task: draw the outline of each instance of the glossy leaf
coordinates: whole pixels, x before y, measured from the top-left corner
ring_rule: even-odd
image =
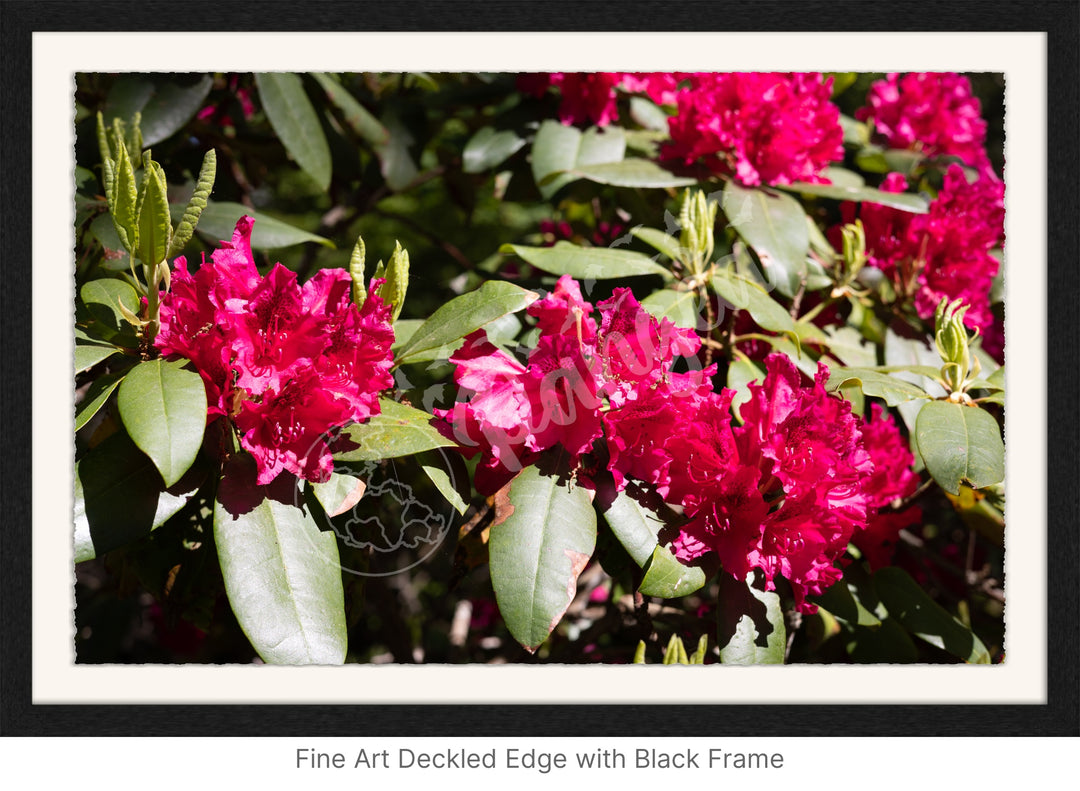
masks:
[[[481,173],[496,167],[514,154],[525,145],[526,141],[510,130],[497,131],[491,127],[483,127],[475,133],[466,145],[462,155],[464,173]]]
[[[831,371],[825,388],[830,391],[835,391],[849,383],[857,384],[865,395],[884,399],[887,405],[894,406],[912,400],[929,398],[928,394],[919,386],[889,374],[862,368],[838,368]]]
[[[654,549],[638,591],[644,595],[665,598],[678,598],[694,592],[702,588],[707,580],[705,573],[701,568],[683,565],[674,555],[668,547],[658,546]]]
[[[345,513],[355,506],[363,496],[366,490],[365,482],[352,475],[333,472],[327,482],[310,484],[313,493],[327,516],[332,517]]]
[[[618,248],[581,247],[566,241],[560,241],[551,247],[534,247],[506,244],[500,248],[500,252],[517,255],[528,263],[544,271],[557,275],[567,274],[578,280],[596,280],[621,278],[646,275],[657,275],[669,281],[674,277],[671,272],[655,263],[648,257],[640,253]]]
[[[114,355],[119,351],[116,347],[94,343],[76,343],[74,350],[74,372],[79,373],[89,369]]]
[[[329,248],[335,247],[332,241],[308,232],[265,214],[256,212],[241,204],[229,202],[208,202],[201,214],[197,231],[201,235],[215,242],[219,240],[230,240],[238,220],[245,215],[253,217],[255,221],[252,231],[251,244],[254,249],[265,250],[284,248],[308,242],[314,242]],[[181,208],[177,206],[173,209],[179,220]]]
[[[384,146],[390,141],[390,133],[382,123],[356,100],[347,90],[330,75],[323,73],[312,73],[312,77],[320,84],[329,99],[342,113],[346,123],[353,132],[374,146]]]
[[[775,332],[789,333],[797,340],[797,328],[789,312],[782,306],[757,282],[733,271],[729,268],[716,270],[710,281],[710,287],[735,309],[746,310],[761,328]]]
[[[697,326],[699,317],[699,310],[703,309],[699,304],[700,298],[696,291],[664,289],[652,293],[641,301],[641,306],[652,315],[659,319],[666,318],[672,321],[676,326],[692,329]]]
[[[395,359],[399,364],[412,356],[431,350],[439,350],[449,346],[474,331],[506,315],[525,308],[539,298],[536,293],[504,281],[487,281],[474,291],[462,295],[439,307],[409,338],[395,353]]]
[[[697,183],[696,179],[678,176],[664,169],[650,160],[637,158],[629,158],[616,162],[610,162],[588,165],[579,165],[568,171],[569,175],[606,185],[633,188],[661,188],[691,186]]]
[[[157,359],[140,363],[127,374],[118,391],[118,407],[121,419],[133,441],[155,464],[167,486],[175,484],[193,463],[201,447],[206,426],[207,403],[204,383],[199,374],[182,368],[179,364]]]
[[[123,373],[111,373],[99,377],[91,383],[76,411],[74,426],[75,431],[80,430],[104,405],[112,393],[119,385],[123,377]]]
[[[341,664],[345,659],[347,635],[341,570],[335,533],[321,532],[311,516],[298,506],[266,498],[245,514],[233,515],[220,501],[214,505],[214,536],[228,600],[245,635],[265,662],[280,665]]]
[[[826,168],[822,175],[832,180],[832,184],[813,184],[798,182],[777,187],[786,191],[837,200],[874,203],[921,215],[928,211],[929,205],[926,199],[919,195],[907,193],[892,193],[866,186],[861,176],[841,168]]]
[[[310,175],[323,191],[329,187],[331,176],[331,159],[329,146],[315,110],[305,92],[299,75],[292,73],[261,72],[254,74],[260,99],[272,127],[287,151],[302,169]]]
[[[913,634],[969,663],[986,664],[990,662],[989,652],[978,637],[937,603],[906,571],[897,567],[885,567],[874,574],[874,587],[890,615]]]
[[[140,124],[143,146],[152,146],[170,137],[184,127],[197,113],[203,107],[213,83],[213,78],[209,75],[203,75],[193,84],[180,84],[170,75],[155,75],[152,80],[154,90],[140,110],[141,115]]]
[[[745,665],[764,664],[783,664],[786,646],[786,629],[779,596],[774,592],[759,591],[747,582],[736,580],[723,571],[719,576],[720,584],[718,608],[718,640],[721,662],[727,664]]]
[[[625,155],[626,141],[622,130],[617,127],[600,128],[593,127],[583,132],[554,120],[547,120],[542,123],[535,138],[532,149],[532,173],[541,193],[545,199],[552,197],[562,187],[578,178],[569,172],[581,167],[621,161]]]
[[[658,544],[657,536],[664,524],[657,515],[647,509],[625,491],[607,495],[610,500],[602,509],[602,515],[615,536],[638,566],[643,567],[648,564]]]
[[[134,342],[134,329],[126,320],[118,306],[121,305],[132,313],[137,313],[141,307],[138,295],[128,283],[115,278],[102,278],[86,282],[80,289],[80,296],[94,320],[95,328],[100,331],[96,333],[108,340],[127,338],[130,342]]]
[[[523,647],[534,653],[557,625],[575,595],[577,579],[592,555],[596,539],[595,513],[586,490],[579,486],[572,489],[551,476],[541,474],[535,466],[528,466],[509,485],[508,498],[513,510],[502,522],[491,526],[489,542],[490,573],[499,609],[510,632]]]
[[[422,469],[439,491],[455,509],[459,514],[464,515],[468,508],[468,504],[456,488],[449,474],[442,468],[430,465],[422,465]]]
[[[343,436],[359,447],[335,453],[334,458],[339,461],[350,462],[370,461],[407,456],[441,447],[453,447],[455,443],[440,433],[433,425],[435,418],[425,412],[383,397],[380,401],[380,414],[372,416],[365,423],[352,425],[344,430]]]
[[[123,432],[116,432],[75,464],[74,554],[76,563],[91,559],[143,537],[172,517],[185,505],[197,488],[197,484],[175,487],[170,491],[164,491],[161,477],[150,461]]]
[[[976,489],[1004,481],[1004,445],[997,421],[987,412],[979,408],[942,401],[933,401],[923,406],[916,419],[916,433],[919,450],[929,473],[940,486],[951,494],[958,494],[961,483],[968,483]]]
[[[828,611],[839,620],[854,626],[878,627],[882,621],[872,613],[854,596],[852,591],[846,583],[841,580],[834,584],[819,596],[814,597],[813,601]]]
[[[800,203],[789,195],[760,188],[746,188],[730,180],[723,193],[722,206],[724,213],[741,238],[754,249],[765,270],[766,280],[786,296],[792,296],[797,290],[806,267],[806,261],[810,242],[805,213]]]

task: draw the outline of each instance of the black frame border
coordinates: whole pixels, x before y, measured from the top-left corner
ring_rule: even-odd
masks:
[[[31,404],[28,391],[33,362],[30,301],[32,33],[40,31],[113,32],[142,31],[233,31],[239,5],[223,3],[99,0],[92,9],[73,0],[3,1],[0,5],[0,119],[0,219],[0,257],[7,269],[0,290],[0,413],[4,451],[0,461],[0,579],[4,595],[0,596],[0,734],[10,736],[206,736],[211,735],[306,736],[651,736],[658,721],[667,723],[664,735],[723,736],[1080,736],[1080,620],[1080,541],[1080,417],[1075,394],[1080,391],[1080,227],[1077,223],[1080,150],[1080,5],[1071,0],[961,2],[773,0],[737,3],[684,0],[670,3],[496,0],[416,0],[395,4],[266,0],[242,18],[263,32],[356,31],[397,32],[551,32],[748,31],[1043,32],[1047,37],[1048,282],[1047,409],[1053,428],[1047,479],[1048,581],[1054,604],[1047,607],[1048,703],[1041,705],[608,705],[418,705],[33,705],[31,698]]]

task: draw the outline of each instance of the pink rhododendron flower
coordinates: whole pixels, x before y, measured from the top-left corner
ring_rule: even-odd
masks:
[[[964,318],[967,326],[983,330],[989,328],[994,320],[990,307],[990,290],[1000,264],[989,252],[998,245],[1003,233],[1004,211],[1004,183],[984,176],[969,184],[961,167],[954,164],[946,172],[944,186],[925,214],[918,215],[878,204],[864,203],[860,209],[850,203],[841,204],[842,215],[846,223],[859,216],[866,232],[868,262],[890,276],[900,296],[912,297],[918,316],[930,320],[942,298],[963,298],[970,308]],[[903,175],[893,173],[887,177],[881,187],[883,191],[901,192],[907,187]]]
[[[259,486],[270,483],[284,470],[311,481],[326,481],[332,470],[332,459],[325,437],[330,430],[378,414],[378,393],[392,386],[390,347],[394,339],[388,306],[373,292],[359,309],[350,300],[351,278],[344,270],[322,270],[301,288],[295,274],[278,263],[264,278],[258,275],[249,245],[254,220],[246,217],[239,219],[231,242],[223,242],[192,276],[183,257],[176,259],[170,292],[162,296],[161,327],[154,344],[164,356],[190,359],[202,377],[207,391],[209,420],[224,416],[234,422],[242,447],[256,459]]]
[[[875,134],[882,138],[887,147],[920,151],[930,156],[950,155],[959,157],[966,164],[984,173],[990,172],[992,168],[985,149],[986,123],[982,117],[980,103],[973,95],[968,78],[954,73],[909,73],[903,76],[893,73],[885,79],[872,84],[867,95],[868,105],[856,111],[856,119],[873,122]]]
[[[644,94],[658,104],[674,105],[681,80],[689,75],[679,73],[530,73],[518,75],[518,86],[522,91],[540,98],[551,88],[557,88],[561,97],[559,120],[567,125],[577,124],[605,126],[618,118],[617,90],[632,94]]]
[[[733,177],[744,185],[785,184],[797,181],[816,183],[828,181],[819,175],[824,166],[843,158],[843,137],[838,108],[830,102],[832,81],[816,73],[698,73],[690,75],[690,86],[677,94],[678,113],[669,119],[671,141],[661,149],[661,157],[691,165],[700,162],[715,174]]]

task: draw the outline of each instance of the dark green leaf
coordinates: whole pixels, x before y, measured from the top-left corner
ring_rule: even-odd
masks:
[[[407,342],[396,351],[395,360],[400,363],[415,355],[431,350],[440,350],[453,344],[474,331],[506,315],[525,308],[538,298],[537,294],[504,281],[487,281],[476,290],[457,297],[440,307],[421,325],[412,333]]]
[[[722,571],[719,578],[720,584],[718,608],[718,639],[721,663],[742,665],[765,664],[783,664],[786,646],[786,629],[779,597],[776,593],[760,591],[747,582],[737,580]]]
[[[880,627],[881,621],[855,598],[852,591],[846,583],[841,580],[834,584],[819,596],[814,597],[813,601],[828,611],[839,620],[854,626]]]
[[[566,241],[560,241],[551,247],[534,247],[506,244],[500,248],[500,252],[517,255],[530,264],[544,271],[558,275],[568,274],[578,280],[601,280],[646,275],[658,275],[667,280],[673,279],[671,272],[655,263],[648,257],[640,253],[622,249],[595,247],[580,247]]]
[[[664,524],[660,518],[643,506],[623,490],[608,498],[612,501],[601,510],[605,520],[620,543],[639,567],[644,567],[649,563],[658,544],[657,536]]]
[[[129,311],[137,314],[140,309],[140,300],[134,289],[124,281],[113,278],[103,278],[86,282],[80,290],[80,296],[94,320],[99,335],[111,341],[115,338],[134,340],[134,330],[121,313],[117,305],[121,304]]]
[[[906,630],[894,618],[886,618],[876,627],[855,627],[851,637],[846,644],[846,649],[852,662],[862,664],[907,664],[917,662],[919,657],[917,648]]]
[[[344,663],[347,635],[340,561],[334,532],[320,532],[312,517],[300,507],[264,498],[256,508],[236,517],[221,502],[215,504],[214,535],[228,600],[242,629],[263,660],[270,664],[292,665]]]
[[[997,420],[983,409],[942,401],[933,401],[923,406],[916,419],[916,434],[919,449],[928,471],[937,483],[952,494],[959,494],[960,484],[967,482],[977,489],[1004,481],[1004,446]]]
[[[911,633],[969,663],[986,664],[990,662],[989,652],[978,637],[937,603],[908,573],[897,567],[887,567],[877,571],[874,576],[874,586],[891,617],[896,619]]]
[[[667,547],[658,546],[654,549],[649,563],[645,568],[645,573],[638,590],[644,595],[665,598],[678,598],[694,592],[702,588],[707,580],[702,568],[687,566],[681,563]]]
[[[408,149],[414,141],[407,129],[391,111],[383,115],[381,122],[388,131],[389,136],[385,144],[376,146],[375,150],[380,162],[381,172],[388,186],[395,191],[403,191],[417,178],[418,170]]]
[[[286,150],[296,161],[299,166],[312,177],[323,191],[329,187],[331,176],[331,159],[329,146],[315,110],[305,93],[300,75],[292,73],[263,72],[254,74],[260,99],[271,124]]]
[[[463,170],[467,173],[481,173],[499,165],[523,147],[526,141],[510,130],[497,131],[491,127],[482,127],[467,143],[463,152]]]
[[[237,221],[245,215],[253,217],[255,221],[252,231],[251,245],[254,249],[267,250],[289,247],[307,242],[314,242],[333,249],[334,244],[329,240],[288,224],[263,213],[256,212],[241,204],[228,202],[208,202],[200,217],[197,232],[214,241],[231,239]],[[173,209],[179,219],[181,207],[177,206]]]
[[[619,187],[638,188],[661,188],[691,186],[697,183],[696,179],[677,176],[649,160],[637,158],[630,158],[615,162],[608,162],[590,165],[579,164],[567,173],[574,176],[598,183]]]
[[[383,146],[389,143],[391,133],[339,83],[330,75],[323,73],[312,73],[312,75],[324,90],[329,100],[342,111],[345,121],[353,132],[373,146]]]
[[[336,460],[347,462],[371,461],[406,456],[441,447],[453,447],[455,443],[443,435],[432,425],[435,420],[430,414],[383,397],[380,401],[380,414],[372,416],[365,423],[348,426],[343,435],[360,447],[333,454]]]
[[[76,563],[88,560],[122,546],[146,535],[169,519],[183,507],[197,488],[197,484],[176,487],[171,491],[164,491],[160,475],[147,457],[139,451],[123,432],[117,432],[105,440],[75,465],[75,487],[74,538]]]
[[[204,383],[200,375],[178,365],[159,359],[142,362],[127,374],[118,391],[118,409],[125,427],[137,446],[151,458],[168,487],[178,481],[193,463],[201,447],[207,419],[207,403]]]
[[[79,373],[89,369],[120,351],[116,347],[94,343],[77,343],[74,350],[74,372]]]
[[[826,168],[821,175],[832,180],[832,184],[813,184],[798,182],[778,187],[787,191],[838,200],[876,203],[912,213],[920,214],[928,212],[929,203],[921,196],[908,193],[891,193],[866,186],[862,178],[853,172],[838,168]]]
[[[99,377],[90,384],[76,412],[74,430],[78,431],[99,411],[119,384],[123,377],[123,373],[111,373]]]
[[[722,203],[724,213],[741,238],[754,249],[764,268],[766,280],[786,296],[791,296],[797,291],[806,268],[806,261],[810,242],[805,211],[796,199],[783,193],[757,188],[746,188],[731,180],[724,189]]]
[[[209,75],[203,75],[192,85],[181,85],[168,76],[155,76],[154,81],[154,92],[140,109],[141,113],[140,127],[144,146],[151,146],[170,137],[184,127],[204,105],[207,96],[213,84],[213,78]]]
[[[580,487],[569,488],[559,483],[555,477],[541,474],[535,466],[528,466],[509,485],[509,500],[513,510],[503,522],[491,525],[489,543],[490,573],[499,609],[512,635],[527,650],[534,652],[557,625],[575,595],[577,579],[592,555],[596,538],[595,514],[586,490]]]

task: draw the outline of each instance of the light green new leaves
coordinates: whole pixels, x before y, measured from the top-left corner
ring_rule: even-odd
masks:
[[[575,595],[577,580],[595,549],[596,531],[595,513],[585,488],[577,487],[572,489],[558,483],[557,478],[541,474],[535,466],[529,466],[509,484],[509,500],[514,510],[503,522],[491,525],[489,543],[490,573],[500,612],[514,638],[530,652],[535,652],[559,622]]]
[[[333,532],[321,532],[311,516],[300,507],[267,498],[251,511],[234,517],[220,501],[214,505],[214,536],[229,603],[243,631],[263,660],[270,664],[295,665],[344,663],[347,635],[339,555],[336,538]]]
[[[299,75],[292,73],[273,73],[268,72],[254,74],[261,101],[270,122],[286,150],[296,161],[299,166],[312,177],[323,191],[329,187],[331,177],[331,158],[329,146],[315,110],[305,92]]]
[[[195,189],[186,207],[169,245],[166,258],[170,260],[180,253],[191,238],[198,223],[201,215],[206,206],[216,178],[216,153],[213,148],[205,154]]]
[[[551,247],[534,247],[506,244],[499,248],[501,253],[517,255],[528,263],[544,271],[558,275],[567,274],[578,280],[597,280],[649,275],[657,275],[669,281],[673,276],[671,272],[653,262],[649,257],[637,252],[622,249],[594,247],[581,247],[565,241],[560,241]]]
[[[165,173],[159,163],[151,160],[148,151],[144,158],[144,176],[138,199],[138,232],[137,255],[145,264],[156,265],[164,260],[170,244],[172,231]]]
[[[508,314],[525,308],[539,298],[536,293],[502,281],[487,281],[476,290],[459,296],[437,309],[411,336],[395,353],[395,360],[399,364],[426,351],[437,350],[447,347],[474,331]]]
[[[807,266],[806,261],[810,242],[806,215],[800,203],[789,195],[760,188],[746,188],[731,180],[724,189],[722,203],[724,213],[741,238],[754,249],[764,268],[767,280],[786,296],[792,296],[798,289]]]
[[[137,446],[148,455],[161,474],[167,487],[175,484],[193,463],[201,447],[206,424],[207,404],[204,383],[198,374],[159,359],[142,362],[127,374],[118,391],[118,408],[125,427]]]
[[[434,418],[425,412],[383,397],[380,401],[380,414],[372,416],[365,423],[349,426],[343,434],[360,447],[334,454],[335,460],[347,462],[360,462],[402,457],[441,447],[453,447],[455,443],[441,434],[432,424]]]
[[[941,487],[953,495],[958,494],[962,483],[966,482],[976,489],[1004,481],[1004,445],[997,421],[987,412],[980,408],[942,401],[933,401],[923,406],[916,420],[916,434],[918,446],[928,472]]]
[[[114,164],[109,160],[105,160],[108,174],[106,181],[111,185],[108,203],[114,226],[122,244],[129,253],[134,253],[138,248],[139,219],[137,211],[138,193],[133,167],[126,148],[121,144]]]
[[[408,288],[410,263],[408,252],[401,247],[400,243],[396,243],[394,251],[388,264],[384,266],[380,263],[373,275],[373,279],[385,279],[384,283],[378,288],[378,296],[391,307],[391,322],[396,321],[400,315]]]

